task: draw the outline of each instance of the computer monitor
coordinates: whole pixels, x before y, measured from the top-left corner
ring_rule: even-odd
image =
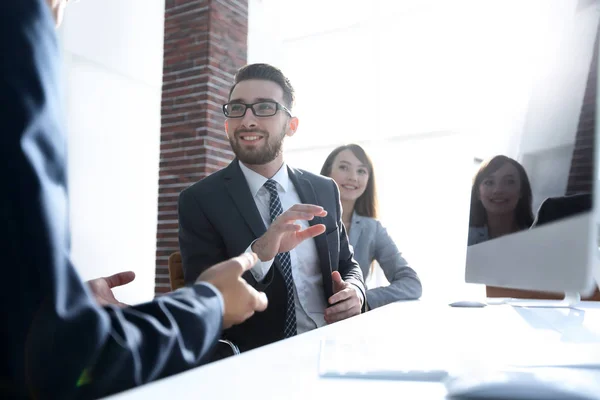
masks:
[[[546,62],[537,66],[528,102],[521,121],[511,121],[516,128],[502,140],[491,141],[498,146],[487,151],[485,155],[475,154],[474,179],[471,196],[466,268],[466,282],[499,287],[561,293],[578,293],[584,296],[591,294],[600,280],[598,203],[600,186],[598,182],[600,161],[597,143],[598,127],[598,105],[597,96],[600,1],[580,0],[575,2],[572,13],[565,13],[555,35],[547,38]]]

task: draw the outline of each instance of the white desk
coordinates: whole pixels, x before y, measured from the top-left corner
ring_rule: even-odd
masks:
[[[319,345],[323,337],[371,336],[387,342],[396,351],[417,352],[425,357],[436,357],[434,348],[440,345],[465,349],[479,345],[486,349],[498,349],[502,347],[520,345],[528,339],[562,342],[600,342],[600,303],[583,302],[576,309],[536,308],[516,308],[506,305],[496,305],[483,308],[452,308],[445,304],[435,304],[423,301],[391,304],[351,319],[233,357],[188,371],[111,397],[124,400],[159,398],[182,399],[300,399],[306,400],[327,399],[403,398],[418,399],[444,399],[446,392],[441,383],[406,382],[373,380],[320,378],[318,374]]]

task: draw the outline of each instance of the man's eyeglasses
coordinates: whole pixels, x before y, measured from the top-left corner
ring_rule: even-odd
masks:
[[[248,108],[250,108],[255,116],[260,117],[267,117],[274,116],[279,110],[283,110],[291,116],[291,111],[284,106],[274,101],[262,101],[257,103],[248,104],[237,102],[231,102],[223,105],[223,113],[228,118],[240,118],[244,116]]]

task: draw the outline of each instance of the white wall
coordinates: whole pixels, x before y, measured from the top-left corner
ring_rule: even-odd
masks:
[[[527,113],[535,83],[552,54],[549,44],[566,29],[572,29],[577,0],[454,0],[373,1],[345,0],[250,0],[248,62],[268,62],[279,66],[291,80],[297,91],[297,105],[294,111],[301,120],[297,134],[286,142],[286,156],[290,164],[317,172],[329,151],[337,145],[354,141],[365,145],[376,164],[380,194],[382,220],[423,279],[425,297],[457,297],[482,294],[481,286],[464,284],[464,273],[470,184],[473,174],[473,157],[487,157],[500,153],[515,155],[522,147],[522,134],[535,120],[543,124],[543,111],[533,115]]]
[[[476,90],[465,82],[480,79],[481,55],[472,50],[475,41],[469,34],[470,30],[456,21],[474,2],[466,0],[448,4],[443,1],[390,2],[385,0],[363,1],[342,1],[250,0],[249,18],[248,62],[268,62],[280,67],[292,82],[297,92],[297,102],[294,112],[300,119],[299,130],[294,137],[286,140],[286,159],[292,165],[318,173],[328,153],[339,144],[357,142],[363,145],[374,160],[378,178],[381,219],[424,282],[424,297],[451,298],[483,294],[481,286],[464,284],[469,185],[473,157],[465,140],[464,115]]]
[[[418,273],[423,283],[424,289],[423,297],[447,300],[470,296],[484,296],[482,287],[464,283],[464,278],[470,186],[468,177],[472,169],[472,162],[469,158],[464,136],[451,132],[431,132],[431,133],[376,141],[364,140],[358,142],[370,154],[375,167],[380,205],[380,219],[391,235],[404,256]],[[322,148],[306,149],[292,149],[286,153],[287,163],[319,174],[323,162],[333,147]],[[386,281],[381,270],[376,269],[377,275],[373,281],[368,282],[369,287],[379,286]]]
[[[160,127],[164,9],[164,0],[87,0],[69,5],[61,32],[64,50],[69,138],[69,174],[72,239],[72,257],[84,280],[125,270],[134,270],[137,276],[133,283],[116,291],[120,300],[131,304],[152,299],[154,290]]]

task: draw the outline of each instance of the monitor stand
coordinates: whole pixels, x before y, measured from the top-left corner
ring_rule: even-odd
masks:
[[[541,299],[517,299],[513,298],[507,299],[502,303],[517,307],[547,308],[572,308],[576,306],[580,303],[581,299],[580,293],[576,292],[566,292],[562,300],[553,300],[549,299],[545,300]]]
[[[568,307],[573,307],[577,306],[580,302],[581,301],[581,297],[580,293],[576,292],[567,292],[566,291],[564,299],[563,297],[563,303],[566,303]]]

